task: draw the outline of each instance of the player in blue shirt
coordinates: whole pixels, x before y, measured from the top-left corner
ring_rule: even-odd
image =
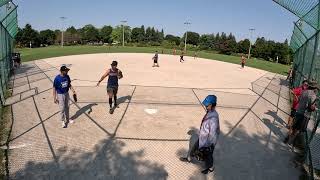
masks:
[[[53,91],[54,103],[59,104],[61,120],[62,120],[62,127],[65,128],[67,127],[67,123],[69,122],[69,102],[70,98],[69,94],[69,90],[70,88],[73,92],[73,94],[77,94],[76,93],[71,84],[71,81],[67,71],[71,70],[64,65],[62,67],[61,65],[60,71],[61,73],[55,77],[53,84]],[[72,119],[69,123],[73,123]]]

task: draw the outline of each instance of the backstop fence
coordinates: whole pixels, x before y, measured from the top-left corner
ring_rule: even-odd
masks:
[[[320,48],[319,44],[320,40],[320,7],[319,0],[272,0],[274,1],[294,14],[300,19],[294,23],[294,28],[290,43],[291,48],[294,52],[293,69],[293,77],[292,86],[295,87],[299,86],[303,80],[315,80],[320,84]],[[309,122],[307,133],[305,133],[305,144],[306,144],[304,165],[308,168],[305,169],[309,172],[309,178],[314,180],[316,172],[319,173],[320,167],[320,131],[318,127],[320,120],[319,110],[314,112]],[[320,109],[320,103],[318,103],[318,109]]]
[[[17,16],[17,7],[14,3],[9,0],[0,0],[0,97],[1,105],[4,105],[5,99],[5,94],[7,87],[8,82],[10,75],[10,73],[13,67],[12,58],[12,54],[14,47],[14,38],[18,31]]]

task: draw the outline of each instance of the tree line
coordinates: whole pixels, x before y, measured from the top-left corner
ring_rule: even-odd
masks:
[[[123,39],[123,29],[124,31],[124,40],[127,46],[161,46],[164,48],[172,48],[183,49],[186,33],[181,37],[169,34],[165,35],[163,29],[159,30],[153,27],[145,27],[144,25],[132,28],[128,26],[119,25],[114,27],[110,26],[104,26],[101,28],[97,28],[89,23],[88,25],[78,29],[72,26],[66,29],[63,33],[64,45],[92,44],[101,45],[105,44],[112,45],[122,44]],[[245,39],[237,42],[235,37],[232,33],[228,34],[224,33],[225,32],[214,34],[200,34],[196,32],[191,32],[187,31],[187,41],[188,49],[197,50],[214,51],[218,53],[230,55],[244,55],[248,54],[250,45],[250,39]],[[292,57],[292,52],[288,45],[288,41],[282,42],[276,42],[271,40],[267,40],[263,37],[258,37],[254,44],[252,44],[252,56],[258,58],[270,61],[277,61],[283,64],[290,64]],[[34,30],[30,24],[26,24],[25,28],[19,28],[18,33],[15,39],[17,47],[36,47],[47,46],[61,43],[62,32],[59,30],[51,30],[49,29],[40,31]]]

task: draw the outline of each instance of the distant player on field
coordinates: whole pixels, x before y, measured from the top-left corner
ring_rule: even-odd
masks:
[[[156,51],[155,54],[152,59],[153,59],[154,63],[153,61],[153,67],[159,67],[158,58],[159,58],[158,55],[158,51]]]
[[[241,67],[244,68],[246,62],[246,58],[243,56],[241,56]]]
[[[183,57],[184,59],[184,51],[182,49],[180,57],[180,62],[184,61]]]

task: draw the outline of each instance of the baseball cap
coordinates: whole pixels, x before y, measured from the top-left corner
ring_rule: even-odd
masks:
[[[112,66],[117,66],[118,62],[116,61],[112,61],[112,65],[111,63]]]
[[[211,104],[216,104],[217,102],[217,97],[214,95],[208,95],[204,100],[202,103],[204,106],[209,106]]]
[[[69,71],[71,69],[68,68],[64,65],[63,64],[60,68],[60,71]]]

